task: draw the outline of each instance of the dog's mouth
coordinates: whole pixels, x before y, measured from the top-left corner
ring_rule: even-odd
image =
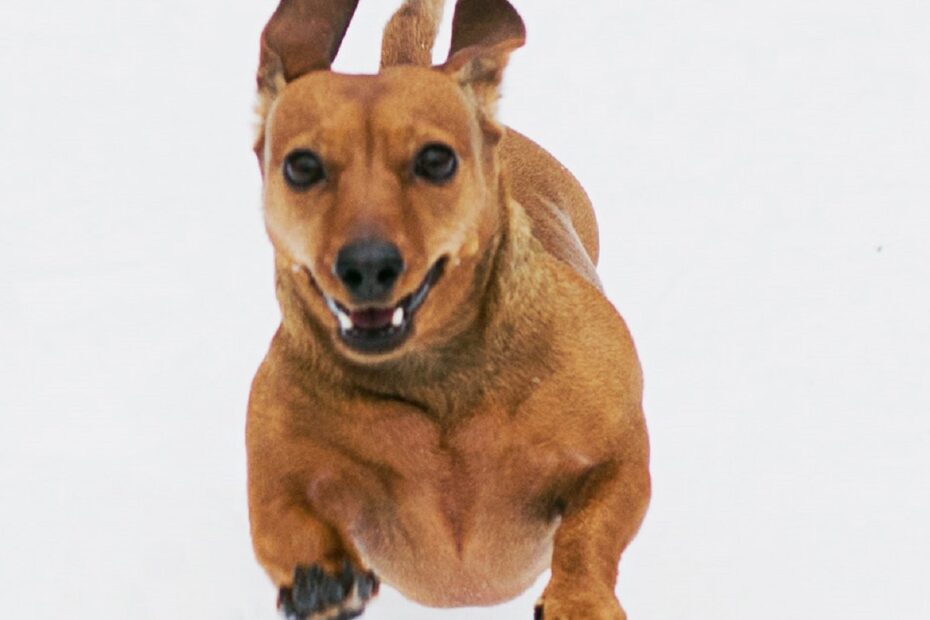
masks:
[[[443,274],[447,258],[442,257],[432,266],[417,289],[392,307],[381,307],[373,306],[350,310],[328,295],[323,294],[327,307],[337,320],[340,339],[351,349],[360,353],[373,354],[387,353],[401,345],[411,333],[414,318],[417,311],[424,303],[430,291]]]

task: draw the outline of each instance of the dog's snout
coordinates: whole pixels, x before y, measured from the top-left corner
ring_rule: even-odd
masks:
[[[388,296],[398,278],[404,269],[404,262],[399,250],[394,244],[378,239],[366,239],[351,242],[339,250],[334,268],[334,272],[356,302],[369,302],[383,300]]]

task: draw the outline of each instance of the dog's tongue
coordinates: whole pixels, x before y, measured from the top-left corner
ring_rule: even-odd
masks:
[[[389,308],[387,309],[369,309],[351,312],[350,317],[354,327],[364,329],[380,329],[390,326],[394,310]]]

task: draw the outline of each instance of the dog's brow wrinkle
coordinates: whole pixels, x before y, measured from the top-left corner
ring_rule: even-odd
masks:
[[[370,170],[374,166],[374,156],[375,147],[374,130],[373,115],[372,115],[370,105],[366,111],[365,117],[366,157],[366,162]]]

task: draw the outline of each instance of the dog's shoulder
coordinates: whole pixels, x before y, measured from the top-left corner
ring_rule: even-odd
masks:
[[[595,306],[575,311],[570,319],[566,318],[555,325],[551,334],[551,372],[533,386],[515,414],[526,434],[558,447],[566,453],[574,454],[591,465],[611,460],[620,455],[637,457],[648,452],[642,405],[643,384],[639,362],[622,318],[604,302]]]
[[[613,358],[620,357],[626,359],[636,356],[633,341],[625,321],[616,308],[605,295],[602,290],[557,260],[550,260],[550,269],[558,275],[556,279],[557,289],[563,289],[566,295],[571,294],[573,298],[563,297],[560,303],[560,312],[564,317],[568,335],[579,347],[591,352],[603,349],[603,355]]]
[[[315,384],[314,377],[321,372],[319,367],[313,365],[315,356],[299,349],[298,343],[281,325],[273,338],[268,350],[253,379],[248,402],[248,426],[274,427],[282,434],[304,434],[302,426],[312,426],[318,430],[326,407],[326,392],[313,389]]]
[[[584,402],[594,408],[615,410],[639,407],[642,395],[642,373],[635,346],[626,322],[602,291],[562,261],[548,255],[543,261],[552,281],[551,295],[551,311],[553,315],[551,326],[552,353],[557,371],[554,375],[554,381],[559,384],[555,391],[577,394],[578,402]]]

